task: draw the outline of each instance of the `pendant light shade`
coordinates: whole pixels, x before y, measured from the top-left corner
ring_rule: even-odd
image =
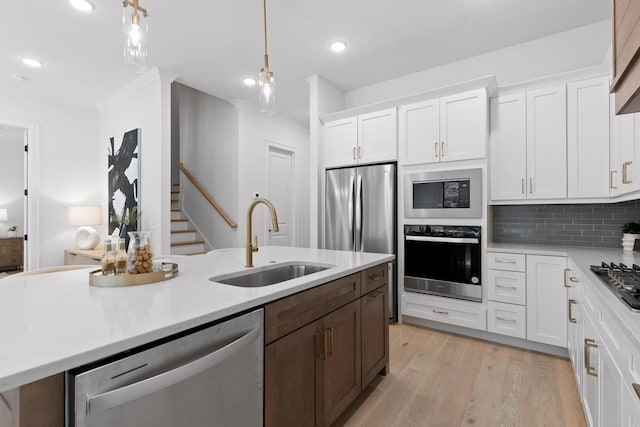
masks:
[[[143,73],[148,69],[147,65],[148,47],[148,23],[149,19],[147,10],[139,6],[139,0],[123,0],[123,7],[124,57],[124,63],[139,73]]]
[[[266,0],[263,0],[264,35],[264,45],[265,49],[264,56],[264,66],[260,70],[258,82],[259,87],[260,113],[267,116],[273,115],[275,112],[275,85],[273,73],[269,68],[267,45],[267,29],[266,6]]]

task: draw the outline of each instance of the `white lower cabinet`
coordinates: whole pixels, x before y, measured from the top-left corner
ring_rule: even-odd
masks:
[[[486,309],[482,304],[429,295],[407,292],[402,299],[403,301],[402,314],[428,320],[459,326],[486,331],[487,327],[487,322]]]
[[[632,384],[627,384],[623,386],[622,409],[622,426],[627,427],[633,427],[640,426],[640,384],[637,392]]]
[[[527,255],[527,266],[526,270],[527,280],[527,340],[563,347],[567,347],[567,294],[564,277],[567,262],[565,257],[533,255]]]
[[[526,307],[514,304],[503,303],[492,301],[488,301],[487,314],[487,331],[524,339],[526,338]]]

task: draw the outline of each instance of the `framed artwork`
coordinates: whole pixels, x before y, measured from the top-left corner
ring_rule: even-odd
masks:
[[[118,144],[113,136],[109,138],[108,159],[108,211],[109,217],[108,231],[109,235],[117,235],[124,238],[128,242],[128,231],[138,231],[140,214],[140,177],[141,173],[140,164],[140,129],[134,129],[125,133]]]

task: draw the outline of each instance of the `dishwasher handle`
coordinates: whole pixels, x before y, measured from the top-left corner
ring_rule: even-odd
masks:
[[[88,396],[86,402],[86,415],[106,410],[169,387],[177,383],[194,376],[222,362],[237,353],[260,336],[261,332],[261,325],[219,349],[200,358],[179,367],[135,383],[94,396]]]

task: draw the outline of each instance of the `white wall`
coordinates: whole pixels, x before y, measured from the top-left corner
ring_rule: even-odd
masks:
[[[178,116],[180,146],[179,148],[180,160],[230,218],[237,223],[239,218],[238,205],[239,154],[238,139],[238,115],[235,107],[228,102],[179,83],[173,83],[174,107],[179,108],[173,112],[173,116]],[[205,238],[213,248],[237,247],[239,240],[238,235],[239,229],[231,228],[224,220],[193,187],[183,175],[180,178],[182,196],[184,201],[183,210],[191,218]]]
[[[22,235],[24,231],[24,188],[24,131],[2,137],[0,134],[0,151],[2,154],[2,162],[0,168],[0,209],[7,209],[7,221],[0,221],[0,237],[6,237],[8,228],[15,225],[18,225],[18,235]]]
[[[156,254],[168,254],[170,250],[170,151],[170,131],[171,127],[170,108],[170,87],[173,77],[159,72],[157,69],[152,69],[121,88],[100,102],[100,146],[99,161],[101,200],[105,210],[103,221],[106,221],[106,210],[108,195],[107,171],[108,167],[107,158],[109,138],[121,139],[125,132],[137,128],[141,128],[140,158],[141,168],[140,186],[141,220],[143,230],[153,230],[151,244]]]
[[[48,101],[26,96],[19,91],[7,89],[0,94],[0,123],[7,123],[30,128],[34,139],[30,144],[30,158],[29,183],[31,210],[29,214],[32,219],[29,234],[30,259],[34,262],[28,268],[46,267],[63,264],[64,249],[73,247],[75,243],[74,237],[77,227],[68,225],[67,214],[68,205],[91,204],[106,205],[100,191],[100,181],[101,169],[99,161],[100,146],[98,110],[93,111],[52,103]],[[95,227],[103,234],[106,226]]]
[[[296,218],[296,232],[297,242],[292,242],[292,246],[305,247],[310,247],[310,201],[309,194],[310,182],[309,169],[310,165],[309,134],[306,130],[300,129],[293,124],[271,119],[260,115],[243,102],[234,101],[238,107],[239,121],[238,125],[239,131],[239,208],[240,215],[238,220],[239,238],[236,246],[244,246],[246,242],[246,215],[247,209],[253,197],[253,192],[259,192],[262,197],[269,198],[267,187],[267,141],[292,148],[295,152],[295,174],[294,191],[297,195]],[[268,209],[264,206],[257,206],[253,214],[253,234],[258,236],[261,245],[266,244]]]
[[[345,107],[350,108],[426,91],[490,75],[496,75],[498,86],[502,86],[588,67],[601,65],[611,44],[611,22],[607,20],[572,30],[459,61],[350,91],[345,94]]]

